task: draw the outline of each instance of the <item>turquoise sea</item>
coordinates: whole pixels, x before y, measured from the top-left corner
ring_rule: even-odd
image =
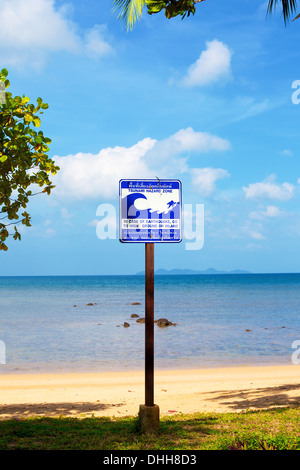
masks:
[[[130,316],[134,313],[144,317],[144,276],[82,276],[0,277],[0,340],[5,346],[5,364],[0,364],[0,373],[31,373],[52,371],[63,372],[70,371],[77,372],[144,369],[144,326]],[[177,324],[163,329],[155,325],[155,367],[161,369],[213,367],[236,365],[292,364],[292,342],[300,339],[300,274],[224,274],[220,275],[156,275],[155,280],[155,318],[166,318]],[[124,329],[123,322],[128,322],[131,326]],[[138,301],[141,305],[130,305]]]

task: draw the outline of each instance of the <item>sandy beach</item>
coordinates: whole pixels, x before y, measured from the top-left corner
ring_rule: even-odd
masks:
[[[241,412],[248,409],[254,410],[267,409],[272,407],[295,406],[300,405],[300,366],[294,365],[285,366],[264,366],[252,367],[248,366],[193,370],[155,370],[155,388],[154,392],[155,402],[159,407],[161,416],[178,413],[209,412]],[[138,415],[139,404],[144,404],[144,371],[103,373],[37,374],[14,375],[10,374],[0,376],[0,419],[17,418],[32,416],[72,416],[77,417],[102,416],[117,417]]]

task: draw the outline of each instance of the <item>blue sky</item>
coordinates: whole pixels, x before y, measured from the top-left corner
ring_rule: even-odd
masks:
[[[113,13],[111,1],[0,0],[0,67],[8,68],[12,94],[28,95],[33,101],[40,96],[50,106],[42,117],[42,131],[52,139],[50,154],[62,168],[55,179],[56,188],[50,196],[34,196],[28,208],[32,218],[32,228],[22,228],[22,242],[9,240],[7,253],[1,252],[0,275],[133,274],[144,268],[144,247],[137,244],[121,244],[117,238],[101,240],[96,236],[97,223],[103,219],[96,208],[109,203],[118,215],[118,181],[122,178],[174,178],[182,180],[183,204],[189,204],[185,220],[193,220],[197,204],[204,205],[204,246],[198,250],[188,250],[186,238],[179,244],[155,245],[155,268],[185,268],[201,270],[211,267],[222,270],[245,269],[254,272],[299,272],[300,206],[299,124],[300,108],[297,91],[300,81],[299,54],[300,23],[296,21],[285,26],[279,11],[266,19],[267,1],[206,1],[198,4],[195,17],[167,20],[163,14],[148,16],[145,10],[142,20],[128,33]]]

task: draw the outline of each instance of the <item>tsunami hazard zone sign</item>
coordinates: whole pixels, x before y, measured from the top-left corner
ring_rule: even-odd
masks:
[[[181,219],[182,203],[181,181],[177,180],[161,180],[157,179],[141,180],[121,180],[119,183],[119,206],[120,204],[119,237],[121,242],[141,242],[145,243],[150,242],[181,242],[182,238],[182,223]]]

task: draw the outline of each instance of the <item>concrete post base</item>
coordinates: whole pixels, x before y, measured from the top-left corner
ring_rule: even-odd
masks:
[[[159,428],[159,406],[154,404],[153,406],[140,405],[139,410],[139,420],[141,431],[144,433],[155,433]]]

